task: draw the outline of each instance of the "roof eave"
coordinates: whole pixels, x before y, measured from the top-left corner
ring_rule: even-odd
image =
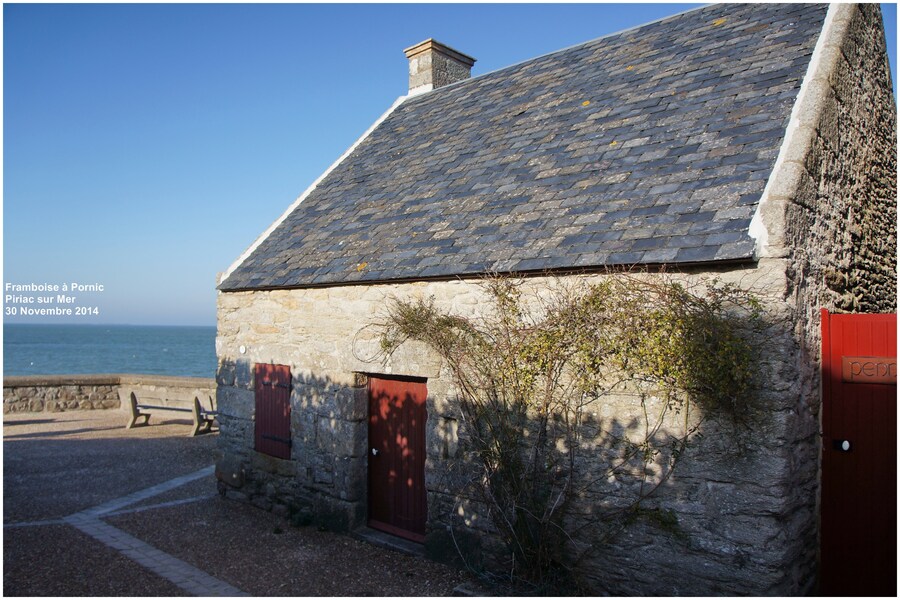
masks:
[[[629,265],[603,265],[587,267],[560,267],[549,269],[526,270],[513,272],[492,272],[484,271],[461,274],[362,280],[285,285],[249,286],[224,289],[219,290],[224,293],[229,293],[342,287],[366,285],[397,285],[421,282],[477,280],[496,275],[527,278],[608,274],[634,272],[648,272],[653,273],[695,271],[700,270],[706,272],[749,266],[756,263],[757,259],[753,257],[672,263],[645,263]]]

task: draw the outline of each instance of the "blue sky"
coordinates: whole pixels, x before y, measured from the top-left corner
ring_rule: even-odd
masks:
[[[101,283],[106,291],[88,297],[102,312],[81,322],[143,324],[208,325],[215,324],[215,280],[287,206],[407,89],[407,61],[401,50],[431,36],[478,59],[473,76],[693,7],[685,4],[628,4],[529,5],[511,4],[289,5],[5,4],[3,12],[3,280],[14,283]],[[884,5],[893,75],[896,82],[896,5]]]

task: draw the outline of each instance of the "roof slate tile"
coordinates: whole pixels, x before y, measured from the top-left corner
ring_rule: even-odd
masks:
[[[501,271],[753,259],[754,245],[746,230],[773,166],[793,104],[823,22],[827,5],[725,4],[698,9],[619,34],[615,34],[406,99],[348,155],[318,185],[218,287],[225,291],[478,274],[490,269]]]

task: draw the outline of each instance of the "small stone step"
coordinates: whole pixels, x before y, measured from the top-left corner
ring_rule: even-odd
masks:
[[[353,531],[353,536],[357,538],[377,546],[397,551],[405,554],[424,558],[425,554],[423,545],[367,527],[362,527]]]

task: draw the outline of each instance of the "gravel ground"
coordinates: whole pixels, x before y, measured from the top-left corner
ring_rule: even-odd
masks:
[[[3,415],[4,449],[4,523],[63,517],[70,514],[213,464],[216,440],[215,434],[189,438],[190,427],[183,421],[151,422],[150,426],[128,430],[124,428],[125,418],[120,411],[74,411],[62,413],[24,413]]]
[[[123,555],[67,525],[5,528],[4,537],[3,596],[182,596],[186,594],[175,585],[135,563]]]
[[[256,596],[422,596],[449,595],[457,585],[472,582],[470,575],[449,567],[368,544],[345,535],[319,531],[315,527],[293,528],[285,519],[244,504],[224,500],[216,494],[214,477],[205,477],[123,508],[124,513],[103,517],[106,522],[238,588]],[[166,421],[131,430],[124,429],[124,417],[117,410],[4,415],[4,524],[57,519],[214,464],[216,434],[189,438],[186,422]],[[4,596],[168,596],[185,595],[180,588],[69,525],[48,524],[25,527],[4,527]],[[195,499],[176,506],[152,508],[159,503]],[[143,506],[146,510],[126,512]]]
[[[313,527],[293,528],[284,519],[250,506],[215,497],[204,501],[152,511],[152,520],[146,518],[147,512],[108,518],[109,523],[255,596],[449,596],[454,587],[469,580],[467,574],[446,566],[371,545],[343,535],[319,531]]]

